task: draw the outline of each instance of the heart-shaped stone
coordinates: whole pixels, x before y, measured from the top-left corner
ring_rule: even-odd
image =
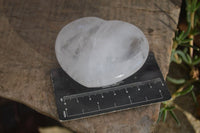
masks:
[[[145,36],[140,29],[133,25],[122,21],[114,20],[107,21],[99,18],[93,17],[86,17],[74,21],[64,26],[57,36],[55,50],[57,59],[60,65],[65,72],[73,79],[82,85],[88,87],[101,87],[111,85],[116,83],[130,76],[136,72],[142,67],[146,60],[148,55],[149,49],[149,45],[147,40]]]

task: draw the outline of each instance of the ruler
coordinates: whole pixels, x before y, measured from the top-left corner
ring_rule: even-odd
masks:
[[[148,57],[145,63],[141,69],[137,72],[128,78],[114,85],[105,87],[93,88],[88,88],[83,86],[79,84],[68,76],[61,68],[55,69],[52,70],[51,77],[53,84],[56,102],[58,114],[61,121],[77,119],[81,118],[113,112],[127,109],[135,107],[149,104],[168,100],[171,98],[170,94],[167,88],[160,70],[157,64],[154,56],[152,52],[150,52]]]

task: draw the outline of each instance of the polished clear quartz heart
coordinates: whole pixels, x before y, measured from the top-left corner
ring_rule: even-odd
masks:
[[[107,21],[99,18],[93,17],[86,17],[74,21],[64,26],[57,36],[55,50],[57,59],[60,65],[65,72],[73,79],[82,85],[88,87],[101,87],[111,85],[116,83],[130,76],[136,72],[142,67],[146,60],[148,55],[149,49],[148,41],[140,29],[133,25],[122,21],[114,20]]]

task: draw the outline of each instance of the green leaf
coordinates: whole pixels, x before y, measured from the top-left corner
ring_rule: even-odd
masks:
[[[186,54],[186,59],[187,57],[188,64],[192,64],[192,60],[190,56],[191,55]]]
[[[181,32],[178,36],[178,32],[174,33],[177,34],[175,36],[175,40],[176,40],[178,44],[187,43],[192,39],[186,39],[186,38],[189,34],[191,30],[191,24],[189,24],[187,29],[185,33],[185,31],[181,31]]]
[[[172,83],[177,84],[181,84],[185,83],[185,79],[177,79],[167,76],[167,80]]]
[[[176,53],[181,56],[183,60],[186,64],[190,65],[191,63],[190,59],[188,57],[189,55],[188,54],[183,52],[184,51],[178,50],[177,49]],[[187,57],[187,55],[188,55],[188,56]]]
[[[178,37],[177,36],[178,41],[182,40],[182,39],[184,35],[184,31],[181,31],[181,32]]]
[[[190,24],[189,22],[188,27],[183,37],[184,40],[189,34],[191,30],[191,22]]]
[[[169,112],[174,119],[179,126],[180,124],[180,122],[175,114],[173,110],[170,110]]]
[[[184,44],[188,43],[192,40],[194,39],[185,39],[181,41],[180,44]]]
[[[200,63],[200,57],[199,57],[193,61],[192,64],[192,65],[196,65]]]
[[[200,50],[199,47],[193,45],[193,46],[189,44],[181,44],[180,46],[190,47],[198,51]],[[185,52],[184,52],[185,54],[187,53]]]
[[[163,122],[167,121],[166,120],[167,114],[167,110],[164,110],[163,115]]]
[[[164,107],[160,109],[159,116],[157,122],[157,123],[161,120],[162,114],[165,108]]]
[[[198,106],[198,102],[197,101],[196,96],[193,90],[191,91],[193,92],[191,92],[194,103]]]
[[[187,87],[189,88],[180,92],[177,92],[176,94],[177,98],[178,96],[182,96],[187,94],[192,91],[194,86],[192,85],[189,87]]]

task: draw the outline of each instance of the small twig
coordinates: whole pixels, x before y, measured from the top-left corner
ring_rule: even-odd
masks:
[[[191,26],[191,30],[195,29],[194,28],[194,20],[195,12],[192,12],[191,15],[190,20]],[[191,47],[192,46],[194,45],[193,38],[194,40],[194,35],[192,34],[190,34],[189,37],[191,39],[189,43]],[[193,56],[193,49],[194,48],[190,47],[190,53],[191,59]]]
[[[174,106],[185,115],[189,122],[195,130],[197,132],[195,133],[200,133],[200,121],[196,118],[190,113],[179,106],[180,105],[175,104]]]

